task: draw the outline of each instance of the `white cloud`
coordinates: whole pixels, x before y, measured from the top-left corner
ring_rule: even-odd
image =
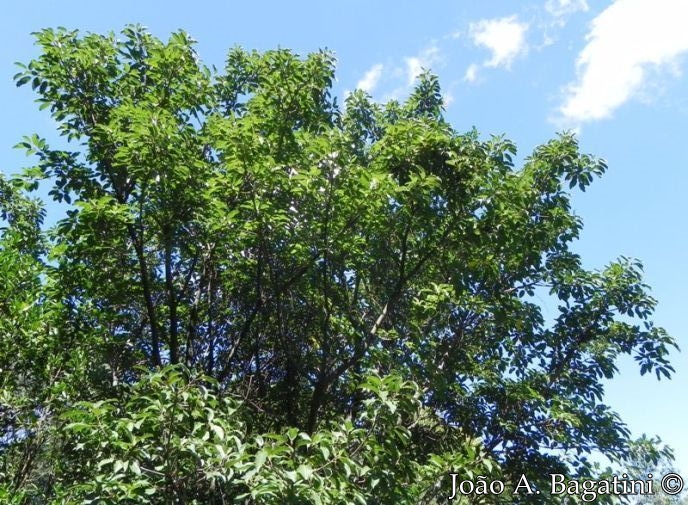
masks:
[[[417,77],[425,70],[429,70],[434,65],[441,60],[439,47],[433,45],[427,48],[417,55],[412,57],[405,58],[406,66],[407,85],[411,86]]]
[[[479,66],[477,64],[473,63],[473,64],[469,65],[464,75],[464,80],[470,83],[474,83],[477,79]]]
[[[412,84],[418,75],[422,74],[423,64],[419,57],[410,57],[405,59],[407,68],[407,79],[408,85]]]
[[[548,0],[545,4],[545,10],[552,16],[556,18],[562,18],[578,12],[585,12],[589,10],[589,7],[586,0]]]
[[[356,87],[358,89],[360,89],[368,93],[372,93],[376,87],[381,77],[384,66],[381,64],[375,64],[365,73],[362,79],[357,82]]]
[[[590,9],[587,0],[547,0],[544,5],[544,10],[549,15],[546,19],[542,19],[536,24],[542,31],[543,38],[541,44],[534,46],[537,51],[553,44],[558,40],[558,31],[562,29],[567,23],[569,17],[580,12],[586,12]]]
[[[542,31],[543,38],[541,43],[535,46],[535,50],[540,50],[549,46],[557,42],[559,32],[567,23],[569,17],[575,14],[589,11],[589,6],[586,0],[547,0],[544,5],[544,9],[549,16],[545,19],[542,19],[536,24]]]
[[[577,81],[566,86],[566,96],[559,112],[565,121],[576,123],[607,118],[621,105],[641,92],[655,69],[677,72],[677,57],[688,50],[688,30],[685,25],[688,18],[688,2],[684,0],[617,0],[594,19],[590,31],[586,37],[587,43],[577,59]]]
[[[527,47],[525,35],[528,29],[528,25],[518,21],[516,15],[502,18],[485,20],[470,24],[469,33],[475,45],[482,46],[491,51],[491,58],[483,64],[488,67],[497,67],[501,66],[509,68],[515,58],[526,51]]]

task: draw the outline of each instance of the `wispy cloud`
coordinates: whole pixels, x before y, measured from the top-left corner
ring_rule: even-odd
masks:
[[[652,70],[677,70],[677,57],[688,51],[688,31],[685,25],[688,15],[688,2],[684,0],[618,0],[595,18],[586,37],[587,43],[577,59],[577,80],[566,87],[564,100],[558,112],[565,123],[574,124],[607,118],[619,107],[641,91],[652,74]]]
[[[586,0],[547,0],[545,4],[545,9],[553,18],[562,19],[572,14],[579,12],[585,12],[589,10],[589,7]]]
[[[509,68],[514,59],[527,51],[526,33],[528,29],[528,24],[519,22],[515,15],[508,17],[482,20],[475,23],[471,23],[469,27],[469,34],[475,46],[483,46],[491,52],[491,57],[483,65],[489,67],[502,67]]]
[[[440,62],[441,58],[440,48],[435,45],[432,45],[414,56],[405,58],[406,67],[407,85],[412,86],[417,77],[425,70],[429,70],[434,65]]]
[[[357,83],[356,88],[364,91],[368,93],[373,93],[379,82],[384,68],[383,64],[376,64],[371,67]]]
[[[479,67],[477,64],[473,63],[467,68],[465,73],[464,75],[464,79],[466,82],[473,83],[477,80],[478,76],[478,71]]]
[[[559,33],[558,33],[567,23],[571,16],[589,11],[589,6],[586,0],[547,0],[544,5],[544,10],[547,15],[537,23],[537,27],[542,31],[542,42],[534,47],[537,50],[547,47],[557,42]]]
[[[411,91],[419,75],[426,70],[436,71],[444,62],[444,55],[437,43],[433,43],[411,56],[407,56],[395,61],[373,64],[357,82],[356,87],[370,94],[374,94],[386,101],[392,99],[401,99]]]

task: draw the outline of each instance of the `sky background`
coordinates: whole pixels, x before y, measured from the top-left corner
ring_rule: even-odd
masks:
[[[334,51],[338,60],[335,93],[342,99],[348,91],[361,87],[379,101],[407,97],[420,70],[427,67],[439,76],[446,100],[446,117],[459,132],[476,127],[483,137],[503,133],[517,144],[521,159],[564,128],[578,131],[582,151],[606,158],[610,171],[583,193],[574,194],[573,210],[584,219],[584,230],[574,246],[588,268],[601,268],[621,255],[642,259],[647,281],[659,303],[654,320],[688,349],[685,290],[688,285],[686,220],[688,203],[688,77],[688,0],[576,0],[406,1],[272,2],[121,0],[116,2],[48,1],[4,2],[0,25],[0,103],[7,119],[0,123],[0,170],[8,174],[32,163],[12,146],[31,133],[54,139],[55,125],[46,112],[38,112],[30,86],[16,88],[11,77],[18,71],[13,62],[27,62],[38,54],[30,32],[57,26],[95,32],[120,31],[127,23],[140,23],[165,40],[173,30],[184,29],[198,41],[198,51],[204,63],[222,67],[227,50],[235,45],[261,50],[283,47],[304,54],[324,47]],[[656,381],[653,374],[642,377],[631,359],[620,363],[621,373],[606,385],[608,403],[621,415],[634,435],[658,435],[675,450],[677,467],[688,483],[688,353],[673,353],[673,363],[677,371],[672,381]],[[544,315],[554,315],[557,305],[543,298]]]

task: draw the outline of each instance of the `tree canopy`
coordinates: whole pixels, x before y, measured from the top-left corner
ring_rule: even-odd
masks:
[[[36,165],[0,180],[0,207],[4,224],[0,246],[0,413],[0,497],[14,503],[434,503],[449,497],[448,472],[469,480],[480,474],[514,483],[522,473],[538,484],[551,472],[592,478],[596,471],[587,458],[595,450],[620,459],[629,453],[629,431],[604,401],[603,381],[614,376],[618,357],[633,354],[641,372],[671,377],[668,355],[675,341],[651,320],[655,303],[643,282],[640,262],[622,257],[600,270],[587,270],[571,247],[583,225],[571,208],[571,190],[583,190],[607,169],[603,160],[580,152],[575,135],[562,132],[515,166],[516,146],[504,137],[481,138],[477,131],[459,133],[446,121],[438,78],[425,72],[407,100],[378,104],[362,91],[352,92],[341,106],[332,93],[335,59],[328,51],[302,57],[284,49],[262,52],[230,49],[223,71],[203,65],[188,34],[176,32],[165,42],[132,25],[116,36],[47,29],[35,34],[42,54],[21,68],[15,82],[34,88],[40,108],[49,111],[65,141],[58,149],[36,134],[20,142]],[[43,226],[47,208],[30,193],[41,187],[67,210],[52,227]],[[473,497],[471,502],[538,502],[538,496]],[[556,299],[555,314],[543,313],[540,296]]]

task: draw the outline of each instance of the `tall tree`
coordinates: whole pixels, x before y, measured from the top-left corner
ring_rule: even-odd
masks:
[[[149,412],[145,370],[154,371],[154,384],[177,385],[159,367],[178,365],[217,384],[219,397],[240,397],[247,424],[226,426],[247,437],[294,428],[309,437],[340,423],[375,434],[381,446],[357,445],[381,453],[374,465],[430,464],[439,467],[470,453],[476,466],[498,461],[503,479],[514,482],[522,472],[538,478],[551,471],[588,476],[592,470],[585,457],[594,450],[618,457],[628,452],[628,430],[603,400],[603,379],[614,376],[618,355],[633,354],[643,372],[669,377],[673,370],[666,359],[675,341],[650,320],[655,304],[642,281],[640,263],[622,257],[600,271],[587,271],[570,247],[583,225],[570,209],[570,188],[584,189],[607,168],[602,160],[580,152],[574,135],[566,133],[535,149],[520,168],[514,167],[515,146],[502,136],[483,140],[476,132],[458,133],[444,118],[439,83],[426,73],[405,103],[377,104],[359,90],[348,96],[342,109],[332,95],[334,55],[322,51],[302,58],[285,49],[260,53],[231,49],[223,73],[204,67],[185,32],[174,33],[166,44],[134,25],[117,36],[48,29],[35,34],[42,53],[16,76],[18,85],[31,84],[73,150],[52,148],[36,135],[21,143],[39,162],[15,181],[28,188],[48,183],[51,197],[70,206],[64,218],[48,232],[47,251],[36,256],[50,290],[43,300],[54,304],[55,346],[65,343],[87,363],[69,398],[112,402],[110,432],[96,422],[101,406],[77,409],[80,421],[67,426],[108,439],[118,421],[137,426],[136,412]],[[402,416],[393,402],[383,427],[402,426],[403,452],[384,442],[384,430],[371,423],[371,400],[387,402],[389,386],[407,399]],[[391,503],[419,499],[403,478],[394,487],[386,473],[388,491],[370,495]],[[166,497],[181,492],[176,471],[154,470],[156,457],[148,455],[149,478],[162,473]],[[548,293],[559,300],[557,316],[546,322],[535,293]],[[89,464],[66,479],[87,479]],[[358,483],[370,492],[379,476]],[[143,495],[157,487],[137,487]],[[149,428],[162,437],[163,427]],[[470,448],[480,439],[481,452]]]
[[[674,457],[673,452],[668,446],[664,445],[659,437],[652,438],[644,435],[631,443],[629,452],[625,459],[619,463],[630,478],[647,479],[652,475],[654,495],[632,496],[629,503],[652,505],[676,505],[686,503],[686,496],[682,491],[683,481],[672,480],[672,475],[678,475],[677,471],[673,466]]]

